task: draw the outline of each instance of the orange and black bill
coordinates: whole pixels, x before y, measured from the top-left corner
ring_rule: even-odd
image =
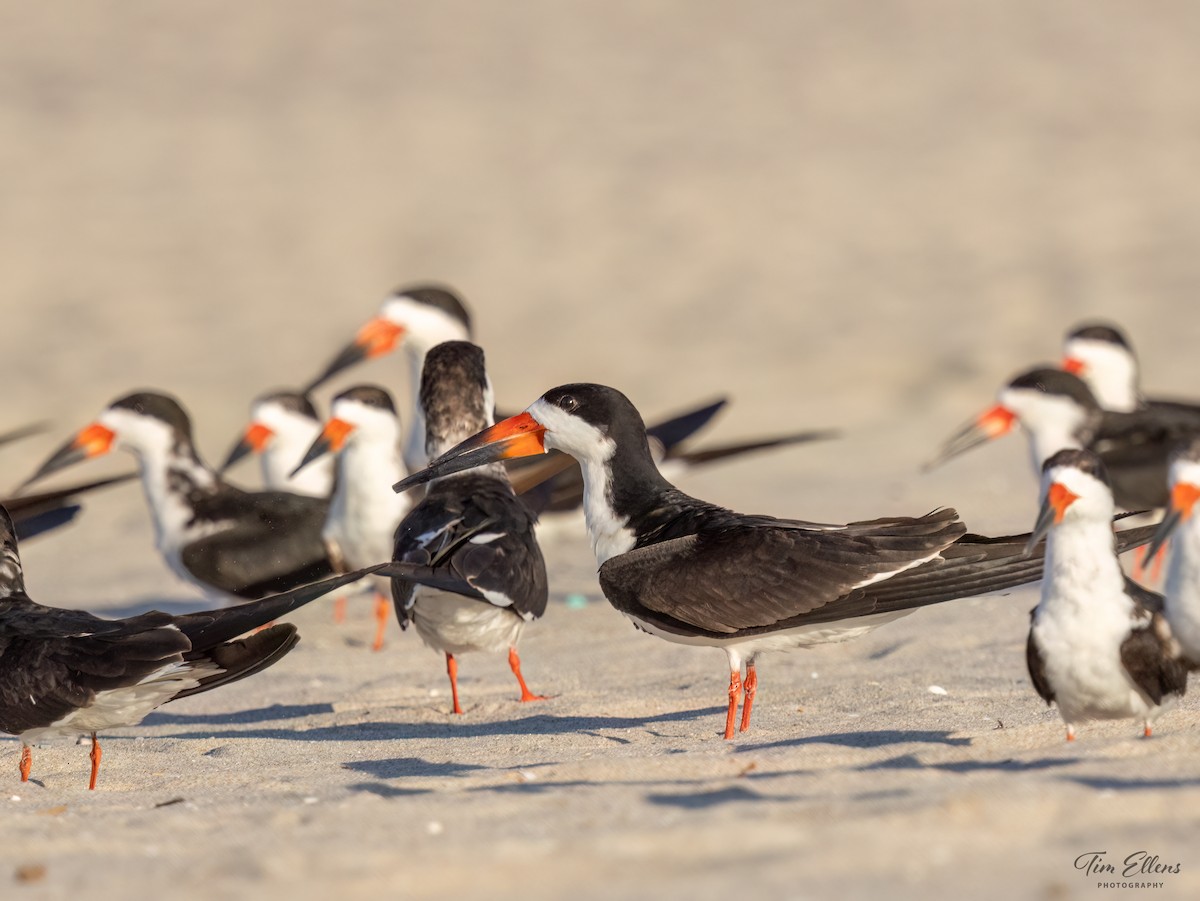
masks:
[[[393,486],[393,491],[400,492],[433,479],[502,460],[547,453],[544,442],[545,428],[527,412],[505,419],[464,441],[429,464],[427,468],[409,476]]]
[[[1061,523],[1067,509],[1079,497],[1060,483],[1054,482],[1050,487],[1040,509],[1038,517],[1025,550],[1026,554],[1031,554],[1039,542],[1047,533],[1052,525]]]
[[[306,393],[318,387],[338,373],[362,361],[384,355],[390,352],[401,342],[405,329],[383,317],[376,317],[361,328],[353,341],[344,347],[315,380],[304,389]]]
[[[311,463],[329,453],[337,453],[343,448],[348,436],[355,429],[352,424],[341,419],[334,418],[327,423],[322,432],[314,441],[298,465],[290,472],[290,477],[294,477],[304,468]]]
[[[222,473],[249,454],[258,454],[263,452],[267,444],[274,433],[269,427],[255,421],[246,430],[241,438],[233,447],[218,471]]]
[[[99,456],[110,451],[116,435],[109,429],[98,423],[93,423],[80,431],[46,460],[36,472],[22,484],[23,488],[57,471],[89,458]]]
[[[1016,420],[1016,415],[1002,405],[996,405],[971,421],[947,441],[943,446],[937,457],[926,465],[925,470],[932,469],[961,454],[1011,431]]]
[[[1167,542],[1174,531],[1181,523],[1192,516],[1197,501],[1200,497],[1200,486],[1186,482],[1177,482],[1172,489],[1170,503],[1165,515],[1146,550],[1146,560],[1152,560]]]

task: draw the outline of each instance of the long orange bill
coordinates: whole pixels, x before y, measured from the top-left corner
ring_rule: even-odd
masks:
[[[79,431],[76,436],[62,446],[44,462],[34,474],[21,485],[22,489],[52,473],[89,458],[104,454],[110,451],[116,435],[110,429],[98,423],[94,423]]]
[[[505,419],[464,441],[430,463],[427,468],[411,475],[393,486],[393,490],[399,492],[434,479],[501,460],[547,453],[544,442],[545,428],[527,412]]]
[[[1084,361],[1075,357],[1065,357],[1060,364],[1063,370],[1069,373],[1080,377],[1087,368]]]
[[[348,436],[355,428],[352,424],[340,419],[334,418],[329,421],[322,432],[310,447],[301,461],[290,474],[293,477],[310,463],[329,453],[338,453],[345,444]]]
[[[342,349],[317,378],[306,387],[305,391],[311,391],[343,370],[363,361],[387,354],[399,344],[404,334],[404,328],[382,317],[376,317],[361,328],[353,341]]]
[[[246,430],[242,437],[231,450],[221,467],[219,471],[223,472],[250,453],[258,454],[263,452],[274,433],[270,428],[258,422],[254,422]]]
[[[946,442],[937,456],[925,466],[926,470],[932,469],[961,454],[1011,431],[1016,421],[1016,415],[1002,405],[996,405],[971,421],[961,429]]]
[[[1061,523],[1067,508],[1079,497],[1060,483],[1054,482],[1050,487],[1040,509],[1038,518],[1033,531],[1025,549],[1026,555],[1030,555],[1038,543],[1047,533],[1051,525]]]
[[[1146,560],[1152,560],[1165,545],[1176,528],[1193,514],[1197,501],[1200,497],[1200,485],[1184,482],[1177,482],[1172,489],[1170,506],[1146,550]]]

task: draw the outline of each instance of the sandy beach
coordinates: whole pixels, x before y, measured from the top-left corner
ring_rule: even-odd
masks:
[[[508,409],[531,403],[547,387],[596,380],[623,389],[650,418],[717,397],[733,400],[697,445],[803,428],[841,428],[843,436],[710,469],[680,483],[691,494],[745,511],[839,522],[955,506],[972,530],[990,535],[1028,531],[1036,513],[1036,487],[1022,438],[1006,438],[927,474],[920,467],[1012,374],[1056,357],[1064,331],[1085,317],[1122,322],[1140,351],[1147,391],[1200,398],[1200,55],[1195,52],[1196,7],[1166,3],[1152,13],[1120,3],[137,3],[32,7],[0,0],[0,380],[7,387],[0,431],[47,418],[48,433],[0,449],[0,489],[10,489],[113,398],[148,386],[177,394],[194,416],[198,445],[209,460],[221,457],[244,424],[250,398],[315,374],[398,283],[426,279],[448,282],[470,302],[498,397]],[[719,737],[728,672],[718,651],[675,646],[638,633],[603,600],[581,523],[555,530],[545,543],[552,602],[545,618],[525,632],[521,659],[544,703],[520,704],[504,659],[466,656],[459,670],[466,715],[453,717],[443,661],[393,622],[384,651],[370,651],[370,603],[334,625],[328,601],[294,617],[303,635],[289,657],[258,677],[169,705],[139,725],[102,736],[105,755],[97,792],[87,792],[87,747],[60,741],[35,749],[33,781],[21,784],[18,740],[0,737],[0,896],[18,898],[1193,898],[1200,891],[1200,696],[1164,715],[1149,741],[1133,721],[1092,724],[1067,743],[1029,683],[1023,653],[1036,587],[917,611],[859,641],[764,658],[753,731],[729,743]],[[186,611],[205,602],[163,565],[139,489],[107,489],[67,528],[22,548],[30,596],[108,616]],[[408,415],[405,363],[397,354],[351,370],[316,398],[364,380],[392,390]],[[1128,855],[1156,856],[1179,873],[1134,876],[1162,888],[1098,889],[1121,876]],[[77,468],[66,479],[132,469],[122,454]],[[1076,861],[1101,851],[1117,875],[1089,874]],[[241,485],[258,484],[248,463],[232,472]]]

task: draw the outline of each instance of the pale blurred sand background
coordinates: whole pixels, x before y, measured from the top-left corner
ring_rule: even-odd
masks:
[[[20,4],[0,2],[0,275],[6,427],[51,417],[52,434],[2,450],[7,488],[113,397],[140,386],[171,390],[186,401],[210,459],[226,451],[255,392],[309,378],[399,282],[441,278],[469,298],[501,400],[513,407],[566,380],[611,382],[653,415],[726,393],[735,399],[707,441],[814,426],[844,428],[844,440],[753,459],[688,479],[686,490],[738,508],[836,521],[955,505],[977,531],[1027,530],[1035,496],[1022,441],[1012,438],[925,476],[918,465],[1016,370],[1056,356],[1063,329],[1084,317],[1111,316],[1130,330],[1152,391],[1200,396],[1196,299],[1200,285],[1200,10],[1194,4],[1056,3],[383,3]],[[15,741],[0,753],[0,895],[7,897],[658,897],[1093,897],[1096,880],[1072,869],[1080,853],[1148,851],[1184,867],[1153,897],[1186,896],[1200,888],[1200,703],[1191,699],[1143,743],[1133,722],[1092,726],[1073,747],[1027,685],[1022,647],[1033,590],[924,611],[855,643],[766,659],[753,733],[728,745],[716,736],[726,681],[722,655],[638,636],[599,596],[587,543],[577,535],[551,545],[552,609],[523,645],[527,676],[554,701],[521,708],[502,661],[468,656],[461,665],[467,717],[450,722],[441,659],[395,629],[383,654],[365,652],[367,610],[338,630],[321,604],[301,614],[302,646],[266,675],[177,705],[108,738],[100,792],[86,793],[86,749],[61,743],[37,750],[33,785],[17,783]],[[113,613],[197,603],[157,560],[140,492],[128,486],[94,499],[76,526],[24,549],[33,597]],[[379,380],[406,395],[402,361],[390,357],[338,381]],[[12,881],[24,865],[47,867],[39,882]],[[573,591],[593,600],[583,611],[561,603]],[[119,459],[73,475],[127,468]]]

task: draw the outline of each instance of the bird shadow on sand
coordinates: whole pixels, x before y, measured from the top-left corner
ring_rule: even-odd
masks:
[[[1063,776],[1064,781],[1070,781],[1089,788],[1122,792],[1143,791],[1154,791],[1168,789],[1192,788],[1200,786],[1200,778],[1150,778],[1146,779],[1111,777],[1070,776]]]
[[[364,773],[378,779],[414,778],[425,777],[451,777],[460,776],[470,772],[492,769],[488,766],[451,762],[433,762],[414,757],[401,757],[375,760],[353,761],[341,764],[343,768],[351,771]]]
[[[804,799],[800,795],[770,795],[761,793],[741,785],[718,789],[686,793],[648,793],[644,799],[651,804],[688,810],[705,810],[733,803],[766,803],[792,802]]]
[[[540,713],[520,718],[478,722],[419,722],[415,723],[372,721],[292,729],[255,729],[219,731],[210,730],[174,733],[158,737],[176,739],[255,738],[298,741],[377,741],[403,739],[454,739],[503,736],[553,736],[580,733],[594,733],[600,730],[638,730],[659,723],[695,720],[723,712],[723,708],[711,707],[640,717],[556,715]],[[230,714],[228,719],[209,718],[182,723],[235,725],[239,722],[263,722],[268,718],[237,720],[238,714]],[[156,719],[147,718],[146,723],[173,724],[172,714],[155,714]],[[326,712],[327,705],[312,705],[320,712]],[[257,713],[269,712],[271,707]]]
[[[334,713],[332,704],[285,705],[276,704],[267,707],[223,713],[191,714],[182,714],[155,712],[148,715],[143,722],[149,726],[166,725],[228,725],[251,724],[303,718],[309,716]]]
[[[737,753],[755,752],[769,749],[827,744],[844,747],[867,749],[906,744],[931,744],[955,747],[965,747],[971,745],[971,739],[962,737],[952,737],[953,733],[945,731],[915,730],[877,730],[873,731],[836,733],[805,736],[763,743],[739,745]]]
[[[1079,762],[1079,758],[1045,758],[1033,760],[1019,760],[1011,758],[999,760],[971,760],[937,763],[924,762],[912,754],[907,754],[864,765],[856,769],[861,772],[891,769],[896,770],[933,770],[963,774],[975,772],[1030,772],[1073,765]]]

